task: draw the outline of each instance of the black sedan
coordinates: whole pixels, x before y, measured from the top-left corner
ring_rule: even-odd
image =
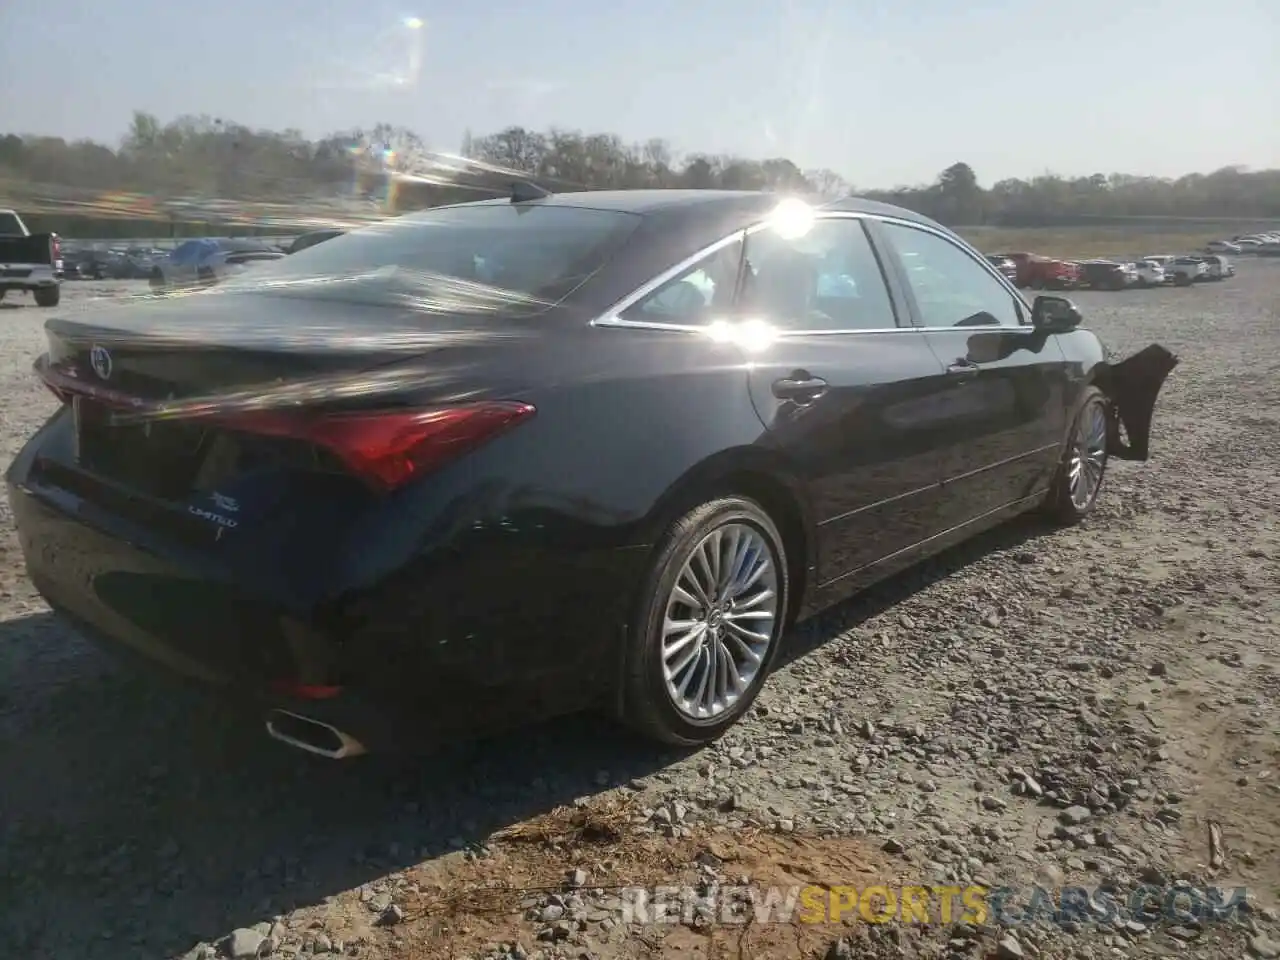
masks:
[[[1120,291],[1138,283],[1138,275],[1135,267],[1131,264],[1105,260],[1087,260],[1081,262],[1082,283],[1094,289]]]
[[[926,556],[1030,509],[1072,524],[1093,511],[1110,457],[1146,460],[1155,399],[1178,359],[1157,345],[1114,365],[1068,300],[1042,295],[1031,306],[986,258],[941,226],[904,209],[852,199],[821,207],[752,192],[644,191],[554,195],[518,189],[510,199],[437,208],[345,234],[192,296],[129,305],[89,321],[51,320],[38,372],[63,405],[18,454],[6,477],[29,576],[51,607],[88,635],[246,699],[278,739],[329,758],[464,737],[554,714],[599,706],[656,740],[689,745],[715,739],[746,711],[762,686],[789,625]]]

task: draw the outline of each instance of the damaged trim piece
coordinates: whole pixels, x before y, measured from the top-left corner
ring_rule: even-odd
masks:
[[[1180,361],[1174,354],[1158,344],[1152,344],[1118,364],[1101,366],[1094,382],[1112,402],[1112,412],[1108,438],[1108,455],[1123,460],[1146,461],[1149,457],[1151,427],[1156,401],[1166,379]],[[1119,428],[1123,424],[1127,443],[1121,440]]]

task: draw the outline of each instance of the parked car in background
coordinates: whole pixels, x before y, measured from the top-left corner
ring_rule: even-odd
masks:
[[[1153,260],[1139,259],[1133,263],[1137,274],[1137,286],[1142,287],[1161,286],[1166,283],[1166,276],[1163,264]]]
[[[1081,262],[1081,283],[1093,289],[1123,290],[1138,283],[1138,272],[1132,263],[1122,263],[1106,260],[1095,259]]]
[[[251,238],[207,238],[184,241],[164,259],[154,264],[150,277],[151,286],[155,289],[214,283],[240,272],[255,264],[284,258],[285,254],[263,241]]]
[[[1241,248],[1237,242],[1219,240],[1209,242],[1204,249],[1210,253],[1225,253],[1240,254]]]
[[[1166,274],[1171,274],[1175,285],[1180,286],[1187,286],[1194,283],[1207,281],[1210,277],[1208,264],[1200,258],[1191,256],[1174,257],[1166,266]]]
[[[1145,461],[1156,398],[1178,359],[1157,344],[1115,363],[1068,299],[1045,295],[1027,304],[983,256],[948,229],[908,210],[850,199],[816,208],[766,193],[632,189],[476,202],[427,210],[325,242],[227,283],[220,294],[135,303],[47,323],[48,350],[35,367],[62,405],[14,458],[5,481],[28,576],[53,610],[102,642],[127,648],[243,699],[278,741],[329,758],[472,737],[558,713],[597,707],[659,742],[688,746],[714,741],[750,710],[794,623],[921,559],[1031,509],[1072,524],[1094,511],[1110,457]],[[449,310],[405,309],[428,274],[440,281]],[[292,281],[357,276],[361,284]]]
[[[297,253],[312,246],[343,235],[346,231],[334,229],[326,229],[311,232],[302,235],[295,239],[285,248],[285,252],[290,255]]]
[[[1018,278],[1018,267],[1014,260],[1006,256],[998,255],[988,255],[987,260],[1008,279],[1016,285]]]
[[[1141,259],[1157,265],[1161,267],[1163,271],[1166,283],[1174,283],[1175,279],[1175,272],[1172,268],[1174,263],[1178,258],[1176,255],[1162,254],[1156,255],[1147,255]]]
[[[63,249],[61,279],[66,280],[77,280],[82,279],[86,276],[82,271],[82,253],[72,249]]]
[[[1021,288],[1044,289],[1067,289],[1078,285],[1080,277],[1080,269],[1078,265],[1068,261],[1044,257],[1024,252],[995,254],[1015,262],[1017,272],[1016,285]]]
[[[1235,269],[1232,263],[1224,256],[1214,254],[1202,258],[1208,269],[1208,275],[1210,280],[1223,280],[1235,275]]]
[[[9,292],[32,295],[34,302],[41,307],[56,307],[60,301],[60,283],[64,267],[60,239],[56,233],[31,233],[16,210],[0,210],[0,300]]]

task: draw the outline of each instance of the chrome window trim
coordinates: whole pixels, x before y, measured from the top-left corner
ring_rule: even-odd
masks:
[[[709,244],[663,271],[616,302],[607,310],[590,321],[590,326],[635,329],[654,331],[705,334],[709,327],[700,324],[696,325],[623,319],[621,313],[718,250],[767,228],[769,222],[763,221],[737,230],[729,235]],[[823,220],[836,219],[871,220],[913,228],[932,234],[959,247],[1013,296],[1026,310],[1029,317],[1031,309],[1016,287],[968,243],[926,224],[892,216],[854,211],[821,210],[815,219]],[[928,327],[912,325],[881,328],[822,329],[787,329],[778,331],[779,338],[868,334],[953,331],[959,329],[974,332],[1024,330],[1033,329],[1028,322],[1017,326],[1004,325]]]

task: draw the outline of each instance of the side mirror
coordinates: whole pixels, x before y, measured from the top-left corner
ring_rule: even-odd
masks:
[[[1081,324],[1082,316],[1079,311],[1069,299],[1053,296],[1037,296],[1033,304],[1032,315],[1032,323],[1034,327],[1049,333],[1063,333],[1071,331]]]

